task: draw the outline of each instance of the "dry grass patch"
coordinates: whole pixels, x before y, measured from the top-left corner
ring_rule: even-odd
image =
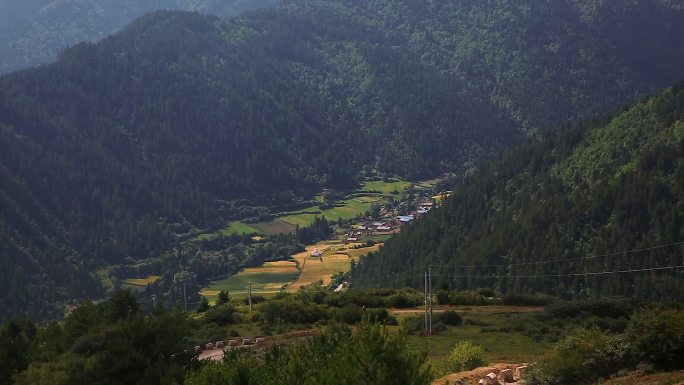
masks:
[[[205,288],[201,290],[200,295],[207,297],[210,301],[215,300],[219,291],[224,290],[228,291],[232,297],[246,297],[248,284],[251,282],[252,288],[252,294],[265,296],[274,295],[289,284],[297,279],[299,272],[297,265],[294,261],[278,261],[276,262],[267,262],[260,267],[248,268],[235,275],[217,281],[213,281]]]
[[[161,276],[155,275],[151,275],[145,278],[131,278],[123,280],[122,283],[130,285],[139,286],[146,286],[155,282],[161,278]]]
[[[351,259],[345,254],[333,253],[319,258],[308,256],[301,265],[301,273],[298,279],[288,287],[288,291],[297,291],[299,288],[320,282],[324,285],[330,285],[333,274],[349,271]]]

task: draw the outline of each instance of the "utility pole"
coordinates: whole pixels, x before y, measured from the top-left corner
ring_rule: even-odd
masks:
[[[431,273],[432,267],[430,264],[428,272],[429,294],[429,335],[432,335],[432,322],[433,310],[432,289],[432,277]]]
[[[186,312],[187,310],[187,300],[186,289],[186,285],[187,284],[183,283],[183,290],[184,304],[184,308]]]
[[[252,304],[251,287],[251,282],[252,281],[248,282],[248,302],[249,310],[251,313],[252,309]]]
[[[153,295],[152,298],[153,304],[153,308],[156,308],[157,300],[157,299],[156,295]]]
[[[424,325],[424,331],[426,336],[428,332],[428,273],[426,270],[424,273],[424,308],[425,306],[424,315],[425,322]]]

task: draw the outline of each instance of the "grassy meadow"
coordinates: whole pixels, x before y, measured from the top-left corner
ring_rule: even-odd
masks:
[[[377,181],[365,181],[362,185],[361,190],[368,192],[378,192],[385,195],[393,194],[395,191],[400,192],[411,187],[412,183],[407,181],[400,180],[396,181],[387,182],[381,180]]]
[[[461,326],[447,326],[446,330],[434,332],[432,336],[426,337],[415,335],[409,335],[409,345],[416,349],[427,352],[431,361],[436,362],[443,361],[457,342],[463,340],[469,340],[474,344],[482,347],[486,364],[506,362],[513,363],[526,363],[538,361],[542,357],[550,353],[553,349],[554,343],[548,339],[537,338],[520,333],[506,330],[506,326],[515,318],[520,323],[542,309],[524,308],[509,306],[479,306],[475,307],[460,307],[456,309],[465,322]],[[400,313],[395,316],[400,321],[408,317],[423,316],[422,312],[414,313]],[[435,312],[433,316],[433,320],[440,314]]]

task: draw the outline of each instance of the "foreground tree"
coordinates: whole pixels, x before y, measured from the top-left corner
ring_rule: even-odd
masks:
[[[209,363],[199,372],[186,378],[185,385],[303,385],[336,384],[418,385],[429,384],[431,380],[431,371],[425,363],[425,354],[416,353],[407,348],[405,334],[389,334],[385,327],[363,320],[353,333],[346,327],[331,326],[322,334],[309,341],[300,343],[290,348],[272,348],[263,361],[258,361],[252,354],[241,352],[229,353],[223,363]]]

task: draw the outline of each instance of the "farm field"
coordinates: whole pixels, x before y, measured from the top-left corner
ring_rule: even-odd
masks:
[[[329,220],[336,220],[340,218],[344,220],[354,219],[357,215],[365,213],[370,207],[372,203],[381,202],[385,202],[379,197],[373,197],[365,196],[345,200],[338,202],[332,207],[327,209],[321,210],[316,206],[300,210],[300,213],[284,216],[278,219],[293,225],[307,226],[314,222],[316,217],[324,217]]]
[[[261,231],[250,224],[248,224],[238,221],[231,223],[229,227],[221,231],[222,235],[241,234],[261,233]]]
[[[256,229],[265,234],[274,235],[282,233],[290,233],[295,231],[296,225],[292,224],[279,219],[275,219],[275,220],[267,222],[252,223],[250,226]]]
[[[337,273],[350,270],[350,264],[351,260],[348,255],[340,254],[332,254],[324,257],[309,257],[304,261],[304,265],[297,280],[287,287],[287,291],[294,292],[303,286],[320,282],[324,285],[329,285],[331,282],[331,277]]]
[[[324,241],[315,245],[307,246],[307,251],[294,255],[293,257],[300,267],[301,273],[297,280],[287,287],[287,291],[294,292],[305,286],[313,284],[320,281],[325,285],[330,285],[332,276],[340,272],[346,272],[350,270],[350,264],[352,260],[358,261],[360,257],[372,251],[377,251],[380,246],[379,244],[367,247],[352,249],[352,244],[346,245],[338,242]],[[311,253],[316,247],[322,254],[320,258],[311,256]]]
[[[293,225],[307,226],[314,222],[315,217],[325,216],[329,220],[336,220],[340,218],[344,220],[354,219],[357,215],[365,213],[373,203],[386,203],[384,196],[391,195],[394,190],[400,192],[412,186],[411,182],[405,181],[395,181],[391,182],[377,181],[367,181],[362,184],[359,190],[352,194],[350,198],[336,202],[334,206],[328,209],[320,210],[318,206],[313,206],[299,210],[299,213],[292,214],[278,218]]]
[[[205,297],[210,301],[214,301],[218,295],[218,291],[226,290],[230,293],[231,297],[238,298],[246,297],[248,283],[252,282],[252,294],[268,297],[280,292],[283,287],[298,278],[299,272],[294,261],[279,261],[277,262],[267,262],[263,265],[258,267],[245,269],[238,274],[219,280],[211,282],[208,287],[201,290],[200,294]]]
[[[312,224],[316,217],[325,217],[329,220],[335,220],[339,219],[348,220],[366,212],[372,204],[377,203],[381,204],[386,202],[385,196],[392,195],[394,191],[399,192],[411,187],[412,183],[407,181],[394,181],[390,182],[380,181],[365,181],[360,188],[346,199],[336,202],[332,207],[321,210],[318,205],[313,205],[280,217],[272,221],[247,224],[239,221],[233,222],[226,228],[214,233],[200,234],[197,239],[210,239],[219,235],[229,235],[233,233],[242,234],[259,233],[273,235],[281,233],[289,233],[294,231],[296,226],[304,227]],[[323,194],[315,196],[314,201],[323,204]],[[427,182],[419,182],[424,184]]]
[[[370,247],[350,248],[353,246],[362,244],[352,244],[346,245],[334,240],[327,240],[306,247],[306,251],[293,255],[293,260],[289,261],[267,262],[263,266],[245,269],[234,276],[211,282],[207,287],[202,289],[200,294],[205,297],[211,302],[215,301],[219,291],[227,290],[233,298],[246,298],[248,282],[252,282],[252,294],[269,297],[283,290],[294,292],[305,286],[321,282],[325,285],[330,284],[332,276],[337,273],[350,271],[350,261],[358,261],[360,257],[370,252],[379,250],[380,243]],[[317,249],[322,253],[321,258],[311,257],[311,252]]]
[[[361,238],[361,241],[364,242],[370,241],[377,242],[384,242],[386,241],[394,235],[392,234],[374,234],[372,235],[366,235]]]
[[[144,287],[155,282],[161,278],[161,276],[155,275],[150,275],[150,276],[143,278],[130,278],[122,280],[122,284],[136,286],[140,286]]]
[[[222,235],[225,236],[229,236],[233,234],[261,234],[265,233],[265,232],[249,224],[244,223],[239,221],[234,221],[229,224],[229,226],[216,232],[212,233],[207,233],[201,234],[195,238],[201,240],[210,240]]]
[[[362,184],[361,190],[371,192],[378,192],[382,194],[390,194],[394,191],[400,192],[410,187],[413,183],[406,181],[399,180],[401,181],[384,182],[386,181],[367,181]]]

